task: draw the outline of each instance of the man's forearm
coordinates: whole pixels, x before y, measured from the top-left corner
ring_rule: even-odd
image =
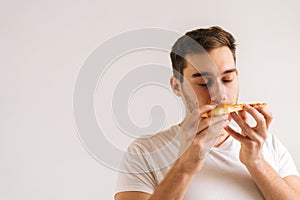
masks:
[[[156,189],[152,196],[151,196],[149,200],[182,200],[191,181],[192,177],[193,176],[186,173],[183,173],[180,169],[180,165],[177,161],[167,174],[163,180]]]
[[[282,179],[272,167],[264,160],[256,164],[246,166],[255,182],[259,188],[263,195],[266,200],[293,200],[300,199],[300,194],[298,193],[286,183],[284,179]]]

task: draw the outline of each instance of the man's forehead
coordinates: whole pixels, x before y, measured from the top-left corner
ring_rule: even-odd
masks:
[[[235,71],[235,66],[231,63],[223,63],[220,65],[215,64],[208,53],[198,53],[196,54],[190,54],[186,55],[185,60],[185,71],[190,74],[194,74],[198,73],[203,75],[207,75],[216,76],[221,75],[226,72],[228,73],[228,70],[233,71]]]
[[[211,58],[208,53],[195,53],[193,54],[189,54],[185,56],[185,60],[186,64],[197,68],[203,68],[205,67],[210,68],[207,66],[210,66],[214,64],[213,60]]]

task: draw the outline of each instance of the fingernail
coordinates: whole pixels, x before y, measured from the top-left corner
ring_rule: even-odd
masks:
[[[226,120],[223,125],[223,127],[225,127],[229,125],[229,120]]]
[[[224,124],[223,127],[225,130],[228,126],[228,124]]]

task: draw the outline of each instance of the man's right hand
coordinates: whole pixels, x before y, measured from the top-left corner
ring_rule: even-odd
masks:
[[[218,139],[218,134],[222,131],[224,126],[229,122],[227,121],[228,115],[216,116],[205,118],[201,117],[201,115],[217,107],[213,105],[206,105],[199,109],[195,109],[187,116],[183,122],[180,127],[180,156],[175,164],[177,169],[184,173],[184,174],[193,175],[199,171],[200,171],[204,163],[205,158],[210,149],[214,146]]]

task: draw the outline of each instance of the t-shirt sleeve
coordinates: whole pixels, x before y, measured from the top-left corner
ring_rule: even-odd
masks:
[[[273,144],[276,154],[276,158],[278,165],[278,171],[279,175],[283,178],[288,176],[291,175],[295,175],[299,176],[299,174],[295,164],[290,154],[286,148],[278,139],[273,136]]]
[[[138,144],[132,143],[128,148],[124,155],[121,166],[122,172],[119,172],[116,186],[115,190],[115,194],[120,192],[131,191],[136,191],[143,192],[151,194],[154,192],[157,183],[153,169],[151,172],[151,167],[148,161],[147,155]]]

